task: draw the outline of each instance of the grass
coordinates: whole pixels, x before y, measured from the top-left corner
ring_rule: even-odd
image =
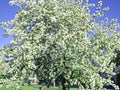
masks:
[[[21,90],[39,90],[39,87],[37,86],[22,86]],[[56,87],[49,87],[51,88],[42,87],[42,89],[40,90],[63,90],[59,87],[60,88]],[[2,88],[0,88],[0,90],[15,90],[15,88],[13,87],[8,88],[4,87]],[[69,90],[78,90],[80,89],[72,88]]]
[[[22,86],[21,90],[40,90],[37,88],[32,87],[34,86]],[[15,90],[15,87],[11,87],[7,88],[8,87],[4,87],[0,88],[0,90]]]
[[[63,90],[57,87],[51,87],[49,88],[42,88],[42,90]],[[75,88],[74,88],[70,88],[70,90],[80,90]]]

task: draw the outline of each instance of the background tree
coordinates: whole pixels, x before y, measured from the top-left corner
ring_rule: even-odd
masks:
[[[20,10],[16,14],[14,19],[10,21],[6,22],[1,22],[1,25],[4,26],[5,36],[13,35],[14,40],[9,44],[5,47],[2,48],[1,53],[1,59],[2,61],[10,59],[11,60],[7,63],[7,67],[4,67],[4,69],[8,69],[3,73],[0,74],[5,74],[5,76],[8,72],[12,76],[8,79],[1,79],[0,82],[6,85],[15,85],[19,86],[23,84],[29,77],[32,73],[36,74],[40,85],[41,81],[51,84],[52,80],[54,79],[61,83],[63,90],[66,90],[66,87],[72,85],[78,85],[82,90],[83,88],[90,89],[102,89],[104,84],[108,84],[115,85],[109,78],[110,78],[109,74],[112,74],[114,65],[114,63],[110,64],[111,60],[115,54],[113,50],[120,48],[119,42],[119,38],[120,34],[115,30],[119,28],[119,25],[116,19],[111,19],[113,20],[108,21],[108,17],[99,22],[95,22],[96,18],[103,16],[108,9],[107,7],[101,9],[102,1],[99,2],[97,7],[95,13],[91,15],[89,7],[93,7],[95,5],[88,3],[88,0],[85,1],[79,0],[76,3],[72,0],[32,0],[13,0],[9,2],[12,5],[16,5],[20,7]],[[100,71],[108,74],[108,79],[101,78],[99,74]],[[11,28],[7,28],[10,24]],[[90,35],[91,33],[92,37]]]
[[[113,62],[115,65],[114,69],[115,75],[113,75],[112,79],[114,80],[115,84],[119,86],[120,89],[120,50],[115,50],[116,56],[113,56],[115,57],[111,60],[111,64]]]

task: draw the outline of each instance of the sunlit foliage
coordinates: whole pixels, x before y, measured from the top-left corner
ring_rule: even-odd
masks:
[[[3,79],[0,79],[0,83],[4,85],[15,85],[19,86],[26,82],[24,81],[29,78],[32,73],[36,74],[39,81],[43,81],[49,84],[55,79],[60,82],[64,89],[66,86],[64,85],[78,85],[81,89],[85,88],[90,89],[94,89],[94,90],[103,88],[103,84],[109,84],[113,85],[113,82],[110,81],[110,77],[109,75],[113,73],[114,64],[110,63],[112,59],[115,55],[114,50],[120,48],[120,34],[115,30],[119,28],[119,25],[116,19],[109,20],[106,18],[101,21],[97,22],[95,20],[100,17],[109,9],[106,7],[102,9],[102,1],[98,2],[95,13],[91,14],[91,7],[95,8],[93,4],[89,3],[88,0],[79,0],[75,2],[72,0],[15,0],[11,0],[10,3],[12,5],[16,5],[20,7],[20,10],[16,14],[14,19],[10,21],[6,22],[1,22],[1,24],[4,28],[5,33],[4,36],[12,35],[14,39],[11,43],[1,49],[0,56],[1,57],[0,62],[6,62],[4,68],[0,66],[4,72],[0,72],[1,75],[11,75]],[[108,73],[108,79],[101,78],[98,72]],[[8,28],[10,24],[13,27]]]

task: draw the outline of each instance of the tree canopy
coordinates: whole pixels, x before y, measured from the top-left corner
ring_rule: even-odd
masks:
[[[55,79],[60,82],[64,89],[66,85],[78,85],[81,89],[85,88],[90,89],[102,89],[104,84],[108,84],[115,85],[110,79],[110,75],[113,73],[114,63],[110,63],[112,59],[116,54],[114,50],[120,48],[120,33],[116,31],[120,26],[116,19],[108,20],[107,16],[106,18],[98,22],[95,21],[97,18],[102,17],[108,9],[107,7],[101,9],[102,1],[98,2],[95,13],[91,14],[91,7],[94,7],[94,4],[89,3],[88,0],[85,1],[79,0],[75,2],[74,0],[16,0],[11,0],[10,3],[12,5],[16,5],[20,7],[20,10],[16,14],[14,19],[7,22],[2,22],[0,23],[4,28],[5,33],[4,36],[6,37],[12,35],[14,39],[7,45],[2,48],[0,52],[0,62],[2,62],[6,65],[4,67],[0,65],[0,69],[4,71],[0,73],[0,75],[7,75],[7,77],[3,79],[0,79],[0,83],[4,85],[15,85],[19,86],[26,82],[24,81],[29,78],[32,73],[36,74],[39,81],[43,81],[49,84]],[[108,79],[103,79],[105,78],[100,77],[99,72],[103,72],[108,74]]]

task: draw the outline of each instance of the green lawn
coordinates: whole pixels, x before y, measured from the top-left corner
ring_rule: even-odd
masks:
[[[39,86],[22,86],[22,89],[20,90],[39,90],[38,87]],[[42,87],[42,90],[63,90],[57,87],[49,87],[51,88]],[[2,87],[4,88],[0,88],[0,90],[15,90],[14,87],[9,87],[11,88]],[[78,90],[80,89],[72,88],[69,90]]]
[[[22,90],[40,90],[37,88],[35,88],[31,86],[22,86]],[[13,87],[8,88],[4,87],[2,88],[0,88],[0,90],[15,90],[15,88]]]

